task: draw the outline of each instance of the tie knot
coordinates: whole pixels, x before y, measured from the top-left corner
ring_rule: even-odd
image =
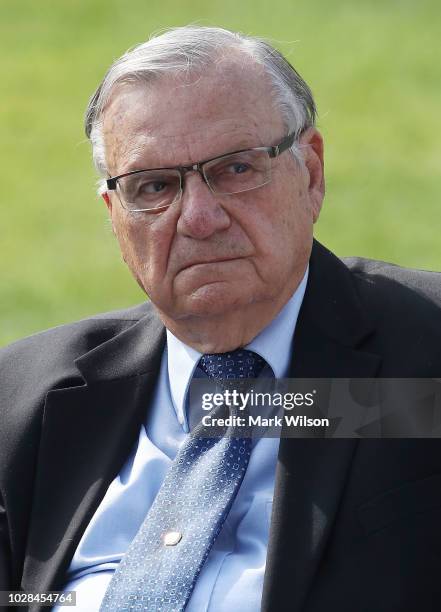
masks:
[[[237,349],[228,353],[210,354],[206,354],[202,356],[199,363],[199,367],[206,373],[208,377],[217,380],[248,378],[257,378],[266,364],[264,359],[252,351],[245,349]]]

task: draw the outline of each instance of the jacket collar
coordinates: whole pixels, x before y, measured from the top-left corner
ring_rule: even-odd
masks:
[[[338,344],[350,347],[357,347],[368,336],[373,332],[375,328],[373,319],[363,306],[356,288],[353,274],[344,263],[320,243],[314,240],[310,260],[310,270],[308,284],[302,306],[301,313],[301,325],[298,329],[307,328],[311,325],[320,329],[322,335],[335,340]]]
[[[153,306],[149,304],[148,313],[128,329],[96,347],[75,360],[75,364],[88,385],[91,384],[130,377],[154,371],[158,366],[157,360],[163,349],[165,341],[165,329]]]

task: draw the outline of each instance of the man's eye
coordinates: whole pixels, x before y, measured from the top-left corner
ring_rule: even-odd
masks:
[[[234,174],[242,174],[246,172],[251,168],[248,164],[242,162],[238,162],[231,165],[231,172]]]
[[[155,194],[160,193],[166,189],[168,185],[165,181],[152,181],[151,182],[143,183],[140,187],[140,192],[150,195],[150,194],[154,195]]]
[[[242,162],[237,161],[220,166],[217,170],[217,174],[232,175],[230,176],[240,175],[245,173],[249,171],[251,167],[248,163]]]

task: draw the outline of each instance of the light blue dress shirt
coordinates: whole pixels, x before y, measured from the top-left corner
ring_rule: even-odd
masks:
[[[76,611],[85,612],[98,611],[106,589],[114,571],[145,518],[156,496],[171,463],[187,435],[188,427],[187,391],[201,355],[167,332],[167,346],[162,359],[160,373],[147,419],[140,431],[138,441],[119,474],[111,484],[82,537],[69,568],[64,589],[76,591],[77,602]],[[255,440],[246,474],[225,523],[206,560],[185,612],[230,612],[235,609],[244,612],[255,612],[259,610],[263,584],[279,439],[263,438]],[[308,269],[301,283],[294,294],[276,318],[246,347],[262,356],[270,366],[277,378],[286,378],[293,349],[292,343],[295,326],[307,283]],[[55,612],[64,612],[65,608],[55,606]]]

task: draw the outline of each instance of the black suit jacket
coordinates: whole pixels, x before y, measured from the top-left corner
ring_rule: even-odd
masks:
[[[126,311],[98,316],[27,338],[0,352],[1,383],[0,476],[0,588],[41,591],[62,588],[66,571],[80,539],[111,481],[118,473],[135,442],[156,381],[166,333],[150,303]],[[437,440],[378,440],[282,439],[280,445],[262,607],[265,612],[392,612],[439,611],[441,607],[441,443]],[[434,273],[411,271],[379,262],[355,259],[343,263],[315,242],[310,264],[310,276],[294,336],[295,358],[291,368],[291,377],[441,377],[440,275]]]

